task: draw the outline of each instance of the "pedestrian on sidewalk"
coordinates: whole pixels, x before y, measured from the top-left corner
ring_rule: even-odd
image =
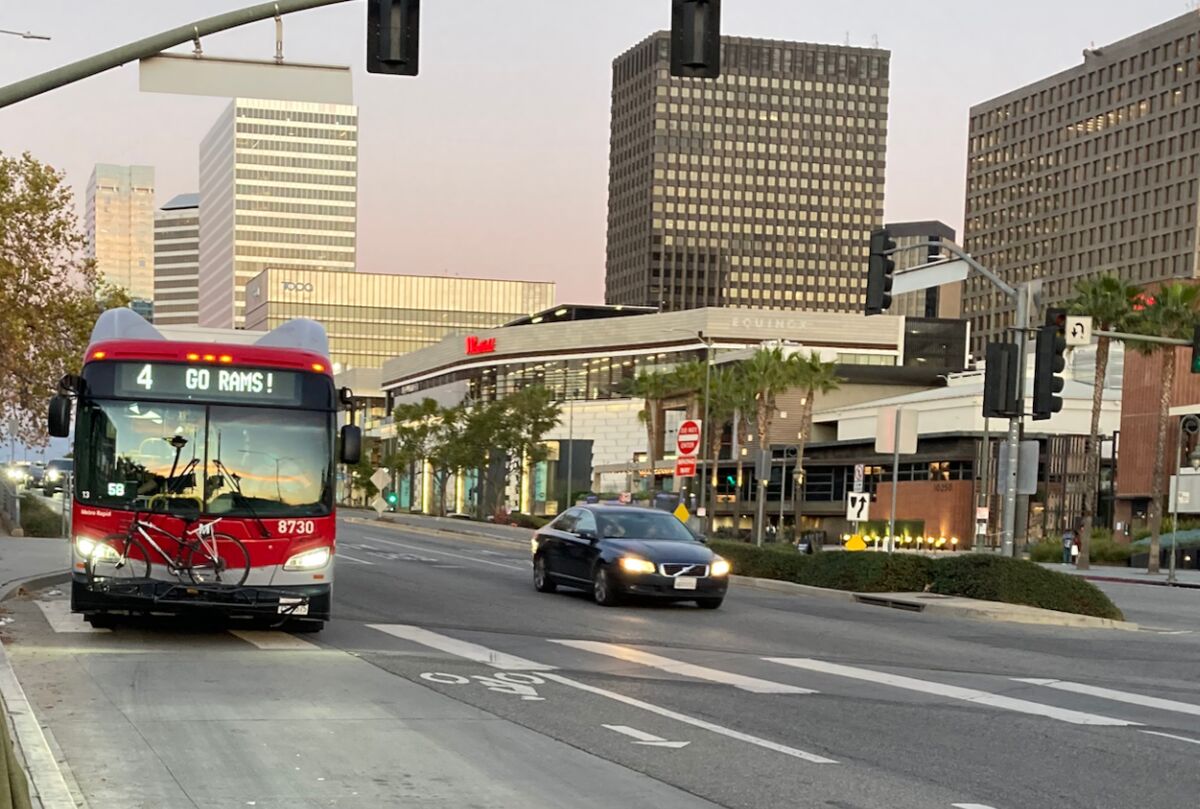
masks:
[[[1062,562],[1064,565],[1073,563],[1073,551],[1075,547],[1075,543],[1076,535],[1074,529],[1068,529],[1064,531],[1062,539],[1063,554],[1063,558]]]

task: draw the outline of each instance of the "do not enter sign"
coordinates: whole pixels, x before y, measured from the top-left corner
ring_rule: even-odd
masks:
[[[681,458],[689,458],[697,455],[701,441],[701,421],[690,419],[682,421],[677,434],[677,456]]]

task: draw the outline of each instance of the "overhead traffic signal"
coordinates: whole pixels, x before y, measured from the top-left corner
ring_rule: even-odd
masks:
[[[1063,409],[1063,400],[1061,395],[1065,382],[1062,374],[1065,369],[1066,331],[1066,310],[1053,308],[1047,310],[1046,324],[1037,331],[1035,350],[1035,366],[1033,390],[1033,420],[1045,420]]]
[[[420,0],[368,0],[367,39],[367,69],[369,73],[416,76],[418,72],[419,18]]]
[[[895,250],[896,244],[887,228],[873,230],[870,237],[870,251],[868,267],[865,314],[870,315],[881,314],[889,308],[892,302],[893,275],[895,270],[895,263],[891,256],[891,251]]]
[[[720,76],[720,0],[672,0],[670,43],[670,76],[714,79]]]
[[[1017,394],[1017,372],[1019,365],[1019,351],[1017,345],[1010,343],[989,343],[986,347],[986,356],[983,403],[983,417],[988,418],[1008,418],[1021,415],[1021,403]]]

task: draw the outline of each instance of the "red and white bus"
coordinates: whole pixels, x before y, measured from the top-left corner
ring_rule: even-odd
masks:
[[[72,610],[98,626],[123,613],[176,613],[198,609],[272,618],[300,631],[318,631],[330,617],[335,553],[335,436],[338,410],[349,401],[350,391],[335,389],[324,328],[312,320],[291,320],[249,345],[170,340],[129,308],[106,311],[95,325],[80,376],[67,376],[49,408],[50,434],[67,436],[74,402],[74,478],[72,487]],[[362,438],[358,428],[346,424],[341,431],[341,463],[357,463]]]

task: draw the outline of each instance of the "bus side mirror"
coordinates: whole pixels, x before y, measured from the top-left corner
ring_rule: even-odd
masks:
[[[59,394],[51,398],[48,410],[48,432],[53,437],[67,437],[70,431],[71,413],[71,399],[67,396]]]
[[[344,425],[341,429],[341,462],[350,465],[356,464],[360,461],[362,440],[360,427],[353,425]]]

